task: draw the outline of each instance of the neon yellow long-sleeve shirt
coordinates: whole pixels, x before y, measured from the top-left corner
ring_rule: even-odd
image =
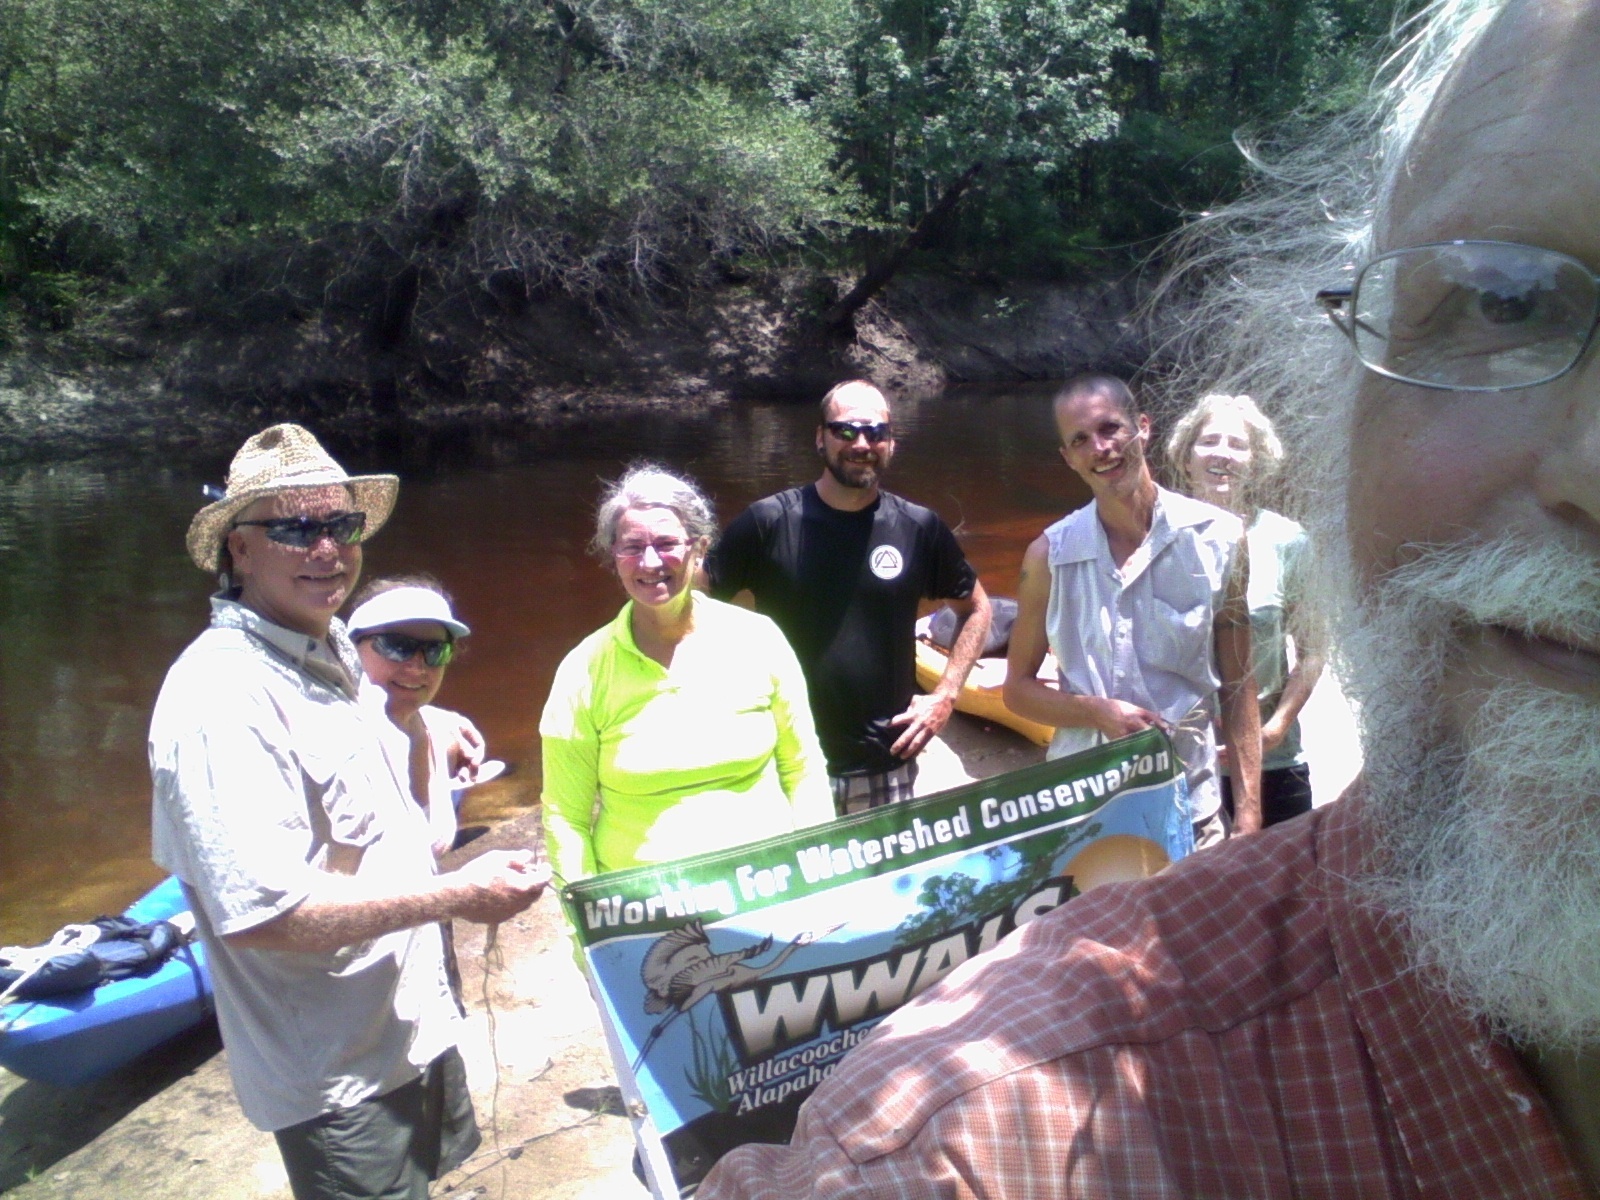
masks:
[[[764,617],[696,593],[693,634],[678,645],[670,669],[640,653],[631,632],[631,600],[616,617],[569,652],[558,670],[541,718],[544,823],[553,869],[567,882],[593,874],[715,850],[833,819],[834,809],[800,666],[778,627]]]

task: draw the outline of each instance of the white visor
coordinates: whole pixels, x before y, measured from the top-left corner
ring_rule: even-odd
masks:
[[[469,627],[455,619],[445,598],[430,589],[416,586],[404,586],[380,593],[359,606],[348,619],[347,627],[352,638],[385,627],[419,621],[436,622],[445,627],[455,638],[470,635]]]

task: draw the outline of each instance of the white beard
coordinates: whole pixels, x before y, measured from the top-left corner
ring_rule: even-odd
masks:
[[[1376,585],[1371,596],[1344,606],[1340,642],[1363,713],[1368,811],[1381,863],[1359,885],[1366,897],[1407,919],[1414,960],[1438,979],[1449,996],[1511,1039],[1553,1050],[1600,1041],[1600,705],[1591,698],[1523,683],[1486,681],[1482,702],[1460,732],[1446,730],[1440,681],[1461,653],[1464,631],[1482,623],[1570,638],[1592,638],[1600,618],[1600,573],[1592,560],[1559,547],[1496,543],[1430,548]]]

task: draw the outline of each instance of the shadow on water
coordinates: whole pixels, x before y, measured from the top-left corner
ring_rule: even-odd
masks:
[[[208,1020],[94,1083],[68,1089],[6,1075],[0,1085],[0,1194],[25,1183],[88,1144],[140,1106],[208,1061],[222,1048],[215,1020]]]

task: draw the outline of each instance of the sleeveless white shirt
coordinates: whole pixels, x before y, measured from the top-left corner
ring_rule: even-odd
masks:
[[[1212,621],[1223,601],[1243,527],[1238,518],[1222,509],[1161,488],[1158,493],[1150,532],[1120,570],[1116,567],[1094,501],[1046,529],[1052,578],[1046,625],[1064,693],[1120,699],[1158,713],[1175,727],[1174,746],[1186,765],[1192,820],[1206,820],[1221,807],[1214,731],[1220,681],[1216,663]],[[1096,729],[1058,728],[1047,753],[1053,759],[1085,749],[1105,740]]]

